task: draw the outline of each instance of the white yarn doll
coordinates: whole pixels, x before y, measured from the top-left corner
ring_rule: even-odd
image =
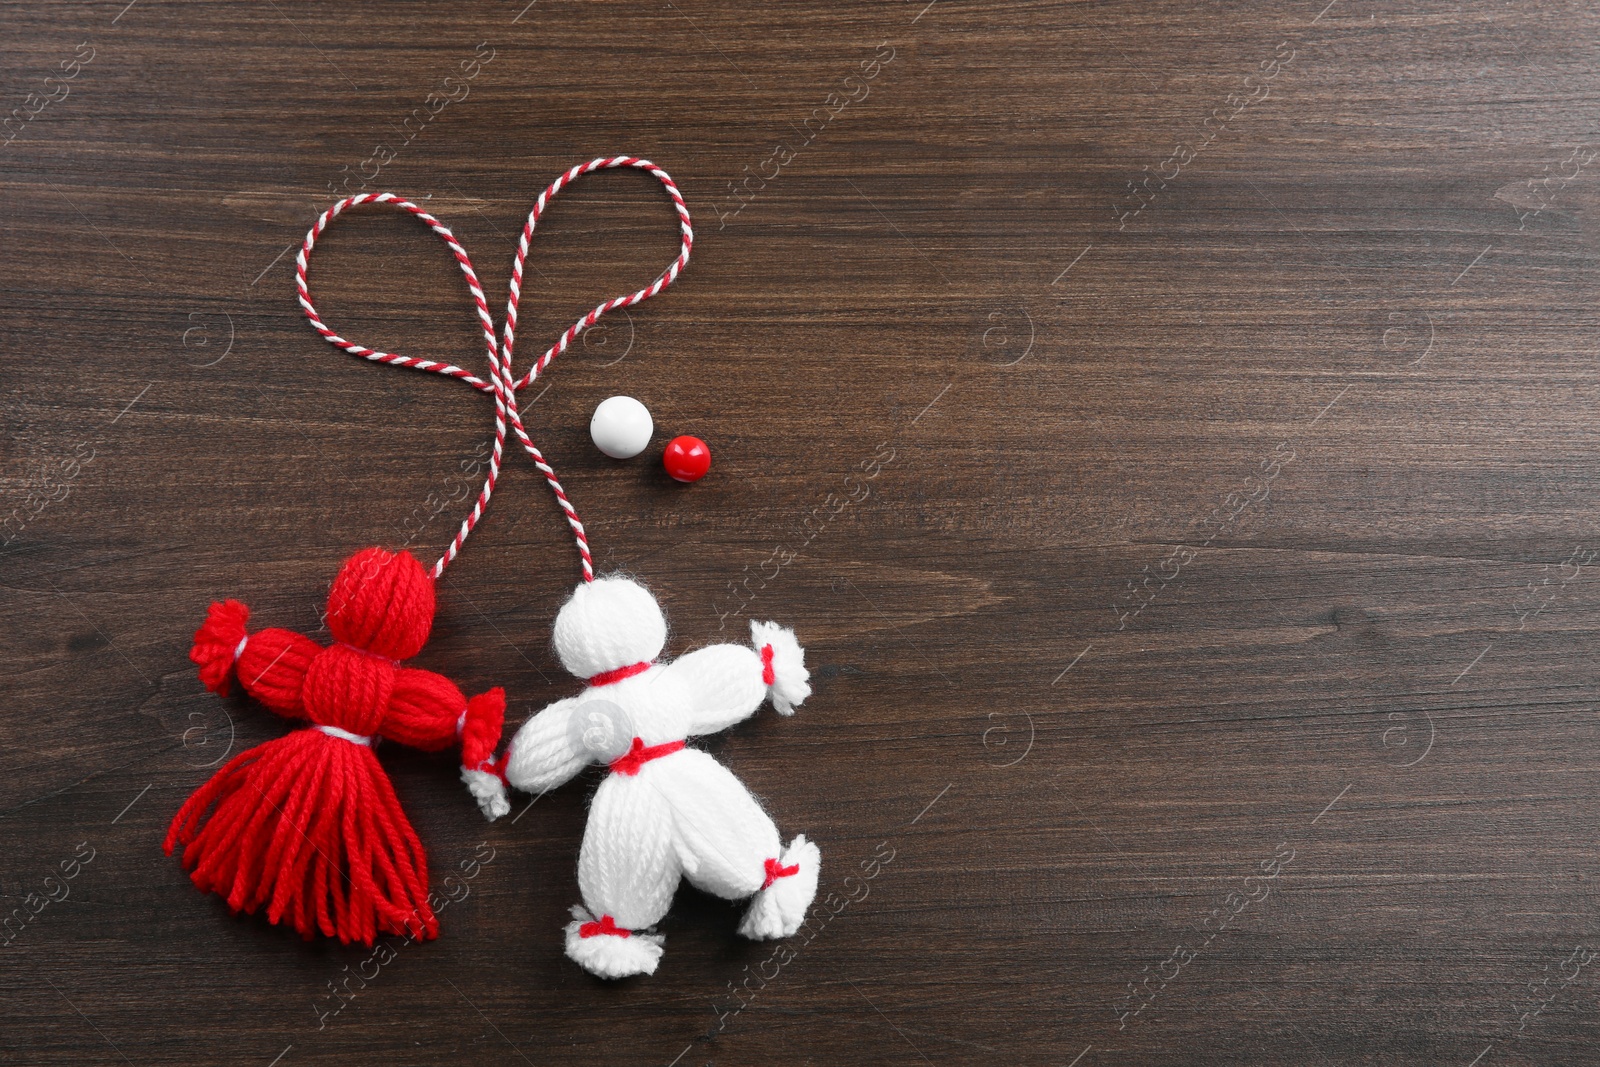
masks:
[[[816,893],[820,862],[819,848],[799,834],[782,850],[777,828],[743,784],[708,754],[685,746],[685,738],[720,731],[752,715],[768,697],[779,714],[789,715],[811,693],[801,647],[790,629],[752,621],[753,647],[723,644],[702,648],[667,664],[656,661],[666,643],[667,623],[653,595],[629,578],[614,576],[580,584],[556,617],[553,640],[563,667],[589,683],[583,692],[544,708],[517,731],[505,756],[504,777],[512,787],[539,793],[563,784],[596,761],[611,767],[593,800],[579,858],[579,887],[584,902],[566,928],[566,954],[590,972],[608,979],[656,971],[664,936],[648,931],[666,914],[681,877],[708,893],[732,900],[754,897],[738,930],[745,938],[774,940],[796,932]]]
[[[730,645],[709,646],[664,665],[656,662],[666,643],[666,621],[653,596],[636,582],[617,576],[595,580],[586,531],[552,467],[523,426],[517,399],[574,340],[608,312],[648,301],[676,280],[688,261],[694,237],[689,211],[669,174],[646,159],[617,155],[572,167],[541,192],[527,219],[515,257],[504,325],[500,341],[464,252],[438,221],[405,203],[453,245],[472,286],[490,355],[493,382],[475,384],[503,401],[512,431],[548,484],[569,523],[585,578],[557,616],[553,638],[563,666],[589,684],[581,694],[546,707],[516,733],[499,769],[468,769],[463,777],[490,819],[506,812],[505,785],[542,793],[565,782],[596,761],[611,767],[593,801],[579,859],[579,883],[584,902],[566,929],[566,953],[586,969],[605,978],[655,972],[664,938],[649,930],[666,914],[681,877],[723,899],[753,898],[739,930],[753,940],[786,937],[797,931],[816,893],[821,853],[800,834],[783,849],[775,825],[743,785],[706,753],[685,747],[685,738],[720,731],[750,716],[766,698],[785,716],[811,694],[802,650],[791,631],[770,623],[752,623],[753,648]],[[603,302],[572,324],[520,379],[512,369],[517,309],[525,260],[536,225],[551,198],[582,174],[619,167],[646,170],[663,185],[678,216],[681,243],[677,258],[647,287]],[[439,365],[353,346],[328,330],[323,335],[359,356],[432,370]]]

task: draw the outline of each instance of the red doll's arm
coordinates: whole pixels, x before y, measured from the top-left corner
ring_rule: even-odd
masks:
[[[491,757],[500,739],[504,713],[504,691],[498,687],[468,700],[452,681],[434,672],[400,667],[396,672],[389,708],[379,731],[382,736],[425,751],[437,751],[450,747],[459,737],[462,748],[462,766],[475,769]]]
[[[315,641],[291,631],[274,628],[247,635],[248,607],[236,600],[212,604],[206,621],[196,632],[189,658],[199,666],[199,675],[205,687],[224,696],[228,691],[230,678],[235,672],[246,692],[274,711],[295,718],[303,714],[303,685],[310,662],[323,650]]]

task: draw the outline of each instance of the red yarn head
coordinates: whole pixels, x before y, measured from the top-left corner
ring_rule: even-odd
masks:
[[[428,639],[435,610],[434,584],[420,563],[404,549],[396,554],[377,547],[360,550],[346,561],[332,585],[328,601],[327,624],[334,639],[394,660],[408,659],[419,653]]]

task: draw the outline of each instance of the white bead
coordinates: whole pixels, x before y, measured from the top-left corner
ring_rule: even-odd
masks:
[[[626,396],[612,396],[598,405],[591,420],[590,431],[595,445],[608,456],[618,459],[627,459],[638,455],[648,446],[653,432],[653,421],[647,408],[634,398]]]

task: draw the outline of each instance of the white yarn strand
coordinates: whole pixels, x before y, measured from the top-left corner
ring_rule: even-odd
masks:
[[[368,747],[373,744],[373,737],[360,735],[335,726],[319,724],[315,728],[330,736]]]

